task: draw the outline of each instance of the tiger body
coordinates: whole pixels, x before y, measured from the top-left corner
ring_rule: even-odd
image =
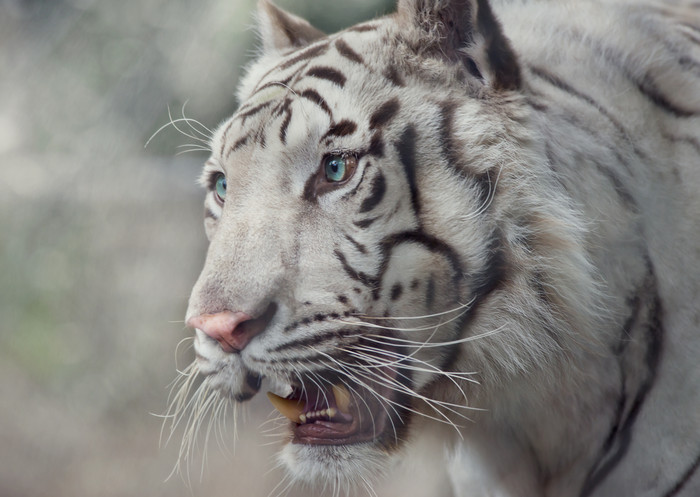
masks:
[[[207,386],[241,402],[256,394],[264,377],[277,385],[277,393],[301,407],[291,408],[289,440],[280,455],[293,479],[340,487],[376,477],[391,460],[402,457],[420,436],[442,437],[454,496],[700,496],[700,194],[700,9],[690,6],[600,2],[515,2],[489,6],[484,0],[399,1],[398,13],[328,36],[264,1],[259,10],[264,52],[251,66],[239,89],[241,107],[215,134],[202,182],[208,187],[205,226],[211,243],[206,262],[189,302],[188,323],[196,329],[197,367]],[[349,406],[331,395],[338,383],[349,393]]]

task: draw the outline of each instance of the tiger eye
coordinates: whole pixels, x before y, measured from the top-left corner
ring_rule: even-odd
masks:
[[[227,183],[225,175],[222,173],[218,173],[215,178],[214,185],[215,194],[219,202],[223,204],[225,200],[226,196]]]
[[[346,179],[349,171],[346,160],[344,157],[337,155],[331,155],[324,160],[324,171],[326,180],[330,182],[340,182]]]

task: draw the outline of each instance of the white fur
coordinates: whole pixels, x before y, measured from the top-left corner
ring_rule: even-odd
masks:
[[[451,372],[478,373],[479,385],[440,369],[447,347],[417,346],[410,363],[416,367],[411,408],[449,426],[412,417],[407,436],[410,449],[414,426],[442,433],[455,496],[562,497],[581,495],[616,417],[621,391],[628,392],[619,421],[630,428],[630,444],[619,464],[591,490],[595,497],[667,495],[682,480],[679,496],[700,495],[700,475],[682,481],[700,452],[700,334],[700,195],[700,66],[680,67],[679,57],[700,61],[700,45],[687,40],[682,23],[700,26],[698,11],[645,6],[639,2],[501,2],[496,11],[522,69],[522,87],[514,91],[495,88],[498,76],[483,53],[475,60],[485,79],[459,78],[464,70],[421,48],[442,42],[437,29],[429,35],[414,26],[407,1],[399,15],[378,21],[379,30],[333,34],[331,48],[312,59],[314,65],[335,68],[347,78],[342,88],[328,80],[307,78],[256,93],[256,88],[289,77],[300,65],[272,69],[298,52],[281,52],[278,39],[250,68],[239,89],[242,110],[290,98],[292,114],[283,145],[279,133],[285,116],[266,111],[244,119],[234,117],[216,132],[205,176],[219,170],[227,175],[229,190],[223,209],[207,194],[207,233],[211,242],[206,264],[192,294],[187,316],[229,310],[260,314],[271,300],[279,306],[272,323],[238,355],[226,356],[199,332],[195,346],[212,383],[235,395],[239,376],[250,370],[285,384],[329,368],[328,359],[311,364],[293,362],[317,352],[326,356],[344,345],[341,339],[300,350],[284,349],[285,342],[309,339],[342,326],[356,326],[359,333],[372,334],[372,319],[389,315],[400,339],[429,344],[462,342]],[[279,456],[294,479],[335,489],[373,480],[398,453],[370,443],[345,446],[311,446],[288,443]],[[326,152],[366,149],[374,133],[367,124],[375,109],[394,97],[401,103],[399,113],[383,128],[384,156],[363,161],[348,183],[311,201],[303,197]],[[350,267],[369,276],[380,272],[379,247],[388,234],[421,229],[453,248],[468,273],[454,285],[449,258],[418,243],[402,243],[387,261],[377,300],[348,275],[333,253],[341,249]],[[454,101],[453,139],[470,174],[492,174],[491,189],[485,202],[477,184],[456,174],[444,156],[440,103]],[[396,146],[409,123],[416,125],[416,179],[419,186],[420,216],[411,211],[406,175]],[[378,169],[386,177],[387,192],[369,229],[359,229],[351,190],[364,197]],[[473,277],[488,269],[493,255],[486,244],[497,232],[508,270],[497,288],[477,303]],[[305,316],[337,310],[339,293],[360,314],[284,329]],[[646,80],[673,106],[698,112],[676,117],[632,83]],[[330,126],[343,118],[358,123],[357,131],[322,142]],[[249,143],[229,155],[232,143],[257,130],[265,135],[265,147]],[[340,39],[364,60],[363,66],[340,56],[332,43]],[[652,368],[651,333],[658,328],[663,346],[658,366]],[[329,105],[334,119],[300,92],[314,88]],[[463,331],[451,319],[472,305],[478,306]],[[539,67],[567,83],[576,93],[558,87],[536,73]],[[393,64],[406,86],[392,86],[382,74]],[[388,291],[396,282],[405,285],[402,298],[390,300]],[[637,417],[627,425],[637,393],[644,399]],[[426,283],[435,280],[435,304],[425,294]],[[348,242],[346,234],[356,238],[375,259]],[[423,292],[406,290],[415,278]],[[263,19],[264,36],[276,27]]]

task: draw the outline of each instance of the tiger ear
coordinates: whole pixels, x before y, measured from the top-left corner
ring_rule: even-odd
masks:
[[[276,6],[268,0],[259,0],[257,20],[263,47],[264,54],[284,52],[288,50],[303,47],[326,35],[312,26],[309,22],[299,17],[287,12]]]
[[[401,22],[408,23],[419,30],[415,46],[422,50],[432,51],[435,56],[449,61],[463,64],[470,73],[496,89],[513,90],[520,88],[521,82],[520,66],[509,42],[503,33],[500,24],[493,13],[487,0],[398,0],[398,15]]]

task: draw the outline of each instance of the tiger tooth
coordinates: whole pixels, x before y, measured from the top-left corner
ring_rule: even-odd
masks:
[[[305,402],[301,401],[283,398],[269,391],[267,395],[273,406],[284,416],[293,422],[299,424],[305,422],[305,417],[302,413]]]
[[[338,411],[334,408],[328,408],[327,411],[327,416],[332,419],[333,418],[336,416],[337,412]]]
[[[338,384],[337,385],[333,385],[332,389],[335,399],[336,404],[338,408],[341,412],[345,414],[349,414],[349,408],[351,397],[349,391],[344,385]]]

